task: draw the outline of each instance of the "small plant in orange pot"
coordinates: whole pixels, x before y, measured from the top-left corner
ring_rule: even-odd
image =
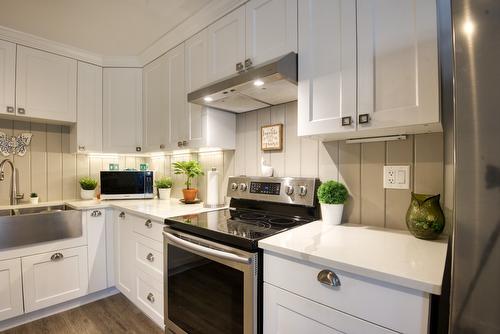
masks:
[[[187,161],[182,161],[173,163],[174,173],[177,174],[182,174],[186,175],[186,183],[185,181],[186,188],[182,189],[185,203],[194,202],[196,199],[198,189],[194,188],[191,188],[192,180],[194,178],[204,174],[201,166],[199,162],[194,160]]]

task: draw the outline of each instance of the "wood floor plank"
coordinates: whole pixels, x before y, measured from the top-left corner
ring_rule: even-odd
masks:
[[[119,293],[110,297],[91,303],[54,315],[25,324],[2,332],[0,334],[30,334],[34,333],[41,334],[116,334],[120,333],[141,334],[164,334],[160,328],[125,297]]]

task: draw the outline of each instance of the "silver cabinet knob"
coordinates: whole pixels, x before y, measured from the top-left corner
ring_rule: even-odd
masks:
[[[142,151],[142,147],[140,146],[136,146],[136,152],[141,152]]]
[[[17,110],[18,114],[25,114],[26,112],[24,108],[18,108]]]
[[[160,149],[165,149],[165,145],[164,144],[160,144]]]
[[[62,253],[56,253],[51,256],[50,260],[55,262],[56,261],[62,260],[64,257]]]
[[[247,187],[248,186],[244,183],[241,183],[239,186],[240,191],[246,191]]]
[[[294,193],[294,189],[293,186],[287,185],[285,188],[285,193],[290,196]]]
[[[154,255],[151,253],[149,253],[146,257],[146,259],[150,262],[154,262]]]
[[[122,212],[119,214],[119,218],[124,219],[125,218],[125,214],[126,213]]]
[[[370,115],[368,114],[361,114],[359,115],[358,116],[358,123],[361,124],[365,124],[369,123],[370,119]]]
[[[188,146],[188,141],[183,141],[182,144],[182,146]]]
[[[93,212],[92,210],[91,216],[94,217],[98,217],[102,215],[102,212],[98,210],[94,210]]]
[[[151,293],[150,292],[147,296],[147,300],[151,302],[152,303],[156,302],[155,301],[154,295]]]
[[[341,121],[341,125],[344,126],[350,126],[352,123],[352,117],[350,116],[345,116],[347,117],[342,117]]]
[[[246,69],[250,68],[253,64],[252,60],[249,58],[245,60],[245,67]]]
[[[147,221],[146,219],[145,226],[149,229],[151,229],[153,225],[152,226],[152,221],[148,219]]]
[[[178,141],[177,145],[178,147],[182,147],[182,143],[183,145],[182,141]]]
[[[9,113],[13,113],[15,112],[15,108],[12,106],[7,106],[6,108],[6,112]]]
[[[307,187],[305,186],[300,186],[299,189],[299,195],[301,196],[305,196],[307,193]]]
[[[85,151],[85,149],[86,147],[82,145],[80,146],[78,146],[78,150],[81,151]]]
[[[244,66],[242,62],[238,62],[236,65],[236,71],[239,72],[243,71],[244,70]]]
[[[322,284],[330,286],[337,287],[341,286],[341,284],[340,280],[336,274],[332,271],[328,270],[325,269],[320,271],[317,276],[317,280]]]
[[[238,188],[238,184],[236,183],[232,183],[231,185],[231,189],[234,191],[236,191]]]

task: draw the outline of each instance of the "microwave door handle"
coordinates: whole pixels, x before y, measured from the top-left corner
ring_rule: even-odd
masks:
[[[196,251],[203,254],[212,256],[240,263],[247,264],[251,263],[251,258],[243,257],[239,256],[235,254],[211,248],[205,247],[201,245],[193,243],[175,236],[169,233],[164,233],[170,244],[176,246],[180,246],[186,249]]]

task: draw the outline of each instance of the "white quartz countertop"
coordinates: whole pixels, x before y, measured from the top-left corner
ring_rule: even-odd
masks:
[[[75,201],[71,201],[65,202],[70,206],[76,209],[83,210],[106,208],[114,208],[134,214],[134,213],[155,220],[163,220],[170,217],[192,214],[216,210],[213,208],[205,208],[202,202],[195,204],[182,204],[178,198],[172,198],[169,200],[148,199],[142,200],[93,200],[85,201],[81,200]]]
[[[445,235],[441,239],[434,241],[419,240],[406,231],[394,230],[354,224],[336,225],[327,225],[320,221],[316,221],[273,236],[259,241],[259,247],[265,250],[332,268],[433,294],[441,294],[441,290],[444,272],[447,250],[448,239]]]
[[[172,198],[169,200],[148,199],[140,200],[74,200],[50,202],[45,202],[34,205],[30,204],[23,204],[12,206],[0,206],[0,210],[5,209],[12,209],[32,207],[43,206],[50,206],[66,204],[78,210],[86,210],[97,209],[114,208],[125,211],[129,213],[136,214],[146,217],[153,220],[163,220],[170,217],[192,214],[216,210],[213,208],[204,208],[203,203],[191,204],[182,204],[178,198]],[[226,206],[221,208],[228,208]]]

